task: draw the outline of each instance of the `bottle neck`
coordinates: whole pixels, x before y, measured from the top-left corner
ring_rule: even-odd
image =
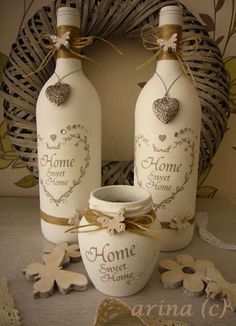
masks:
[[[163,75],[167,75],[167,76],[173,73],[174,74],[178,73],[183,72],[183,69],[179,61],[175,58],[176,59],[166,59],[158,60],[156,66],[156,72],[159,72]]]
[[[164,60],[165,59],[157,61],[156,68],[156,70],[154,74],[154,78],[158,80],[160,79],[159,75],[164,80],[167,86],[171,84],[174,79],[179,75],[180,75],[184,76],[184,72],[182,67],[179,61],[177,60],[172,60],[170,59]]]
[[[64,47],[59,48],[57,51],[56,70],[55,68],[56,73],[60,76],[62,76],[66,74],[77,70],[82,69],[81,61],[79,57],[75,54],[79,54],[79,50],[74,47],[73,48],[74,41],[80,37],[80,32],[79,28],[72,26],[58,26],[57,29],[57,33],[58,37],[62,37],[63,36],[65,32],[70,31],[70,40],[69,38],[70,45],[70,49],[68,49]],[[74,53],[73,53],[69,50],[71,49]]]
[[[63,58],[57,58],[56,62],[56,66],[55,70],[58,75],[61,76],[74,71],[81,70],[82,72],[82,66],[81,61],[77,58],[67,58],[61,57]]]
[[[57,27],[57,36],[61,38],[62,38],[65,33],[69,31],[70,33],[69,38],[70,48],[68,49],[65,47],[60,47],[57,51],[57,59],[64,58],[72,58],[80,60],[80,59],[77,54],[81,53],[80,52],[78,48],[76,47],[76,43],[75,41],[79,39],[81,36],[79,28],[72,26],[62,26],[62,25]]]
[[[178,60],[176,53],[178,53],[178,57],[180,55],[180,51],[179,51],[182,38],[182,26],[178,25],[169,24],[167,25],[160,26],[158,33],[159,40],[160,39],[162,39],[167,42],[169,41],[170,42],[171,41],[171,37],[173,37],[173,34],[177,34],[176,51],[169,50],[168,52],[161,51],[160,55],[158,56],[158,60]]]

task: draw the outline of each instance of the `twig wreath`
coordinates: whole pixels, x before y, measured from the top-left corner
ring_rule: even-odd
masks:
[[[4,113],[8,126],[8,133],[11,141],[21,158],[33,175],[38,176],[37,159],[36,120],[35,111],[37,98],[41,88],[54,71],[55,65],[55,58],[51,59],[48,65],[36,74],[25,76],[25,72],[35,71],[47,54],[49,50],[42,46],[40,35],[43,31],[50,34],[56,34],[56,10],[62,6],[70,6],[79,8],[81,15],[81,31],[83,36],[94,35],[105,38],[112,36],[140,37],[141,28],[147,24],[157,27],[159,11],[161,7],[178,3],[174,0],[94,0],[90,1],[84,0],[53,0],[50,5],[42,8],[29,20],[19,34],[15,43],[13,44],[8,63],[4,73],[4,81],[1,94],[4,98]],[[199,174],[205,170],[210,163],[221,141],[225,131],[229,114],[229,91],[227,77],[220,51],[215,42],[211,39],[203,26],[182,4],[184,11],[183,37],[194,33],[201,37],[201,42],[196,52],[189,57],[183,44],[183,58],[188,64],[196,83],[197,91],[201,101],[202,111],[202,123]],[[110,161],[103,164],[103,184],[133,184],[133,161],[127,162],[120,162]],[[187,40],[186,47],[190,44]]]

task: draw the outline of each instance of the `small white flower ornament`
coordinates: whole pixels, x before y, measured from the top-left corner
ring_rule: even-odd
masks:
[[[179,216],[174,215],[171,219],[170,223],[170,227],[171,229],[180,230],[184,230],[188,229],[191,225],[189,221],[188,222],[188,217],[186,218],[182,218]]]
[[[77,227],[79,226],[80,221],[80,217],[81,217],[80,213],[78,209],[76,209],[72,214],[69,219],[68,222],[68,224],[73,225]]]

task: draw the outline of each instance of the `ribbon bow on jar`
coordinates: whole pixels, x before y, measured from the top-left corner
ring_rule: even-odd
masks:
[[[110,216],[100,211],[87,208],[83,210],[83,215],[88,223],[89,224],[83,225],[76,225],[65,232],[92,232],[105,229],[112,235],[118,234],[127,231],[131,232],[156,239],[160,240],[160,230],[153,230],[151,227],[154,222],[156,218],[156,213],[152,209],[148,214],[144,214],[140,216],[128,217],[127,218],[125,209],[119,210],[115,216]],[[91,226],[97,226],[93,229],[87,228]]]

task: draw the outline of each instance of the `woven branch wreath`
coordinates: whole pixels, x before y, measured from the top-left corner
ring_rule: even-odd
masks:
[[[51,5],[40,9],[27,23],[18,36],[15,44],[13,44],[9,60],[4,73],[4,82],[2,87],[5,99],[4,103],[5,117],[8,124],[8,134],[13,145],[26,165],[33,175],[37,176],[38,172],[37,163],[37,148],[35,114],[36,101],[41,88],[54,71],[55,63],[54,59],[42,70],[34,75],[23,77],[24,73],[30,68],[34,72],[46,55],[48,50],[43,47],[39,38],[41,31],[56,34],[56,10],[63,5],[77,7],[81,12],[81,29],[83,35],[95,35],[105,37],[123,35],[129,37],[140,37],[140,30],[146,23],[158,26],[158,14],[161,7],[177,3],[177,1],[167,0],[54,0]],[[201,145],[199,173],[205,170],[211,161],[221,141],[225,131],[229,114],[229,91],[226,72],[220,52],[216,44],[210,37],[200,22],[184,7],[184,17],[183,36],[194,33],[201,35],[201,43],[196,53],[190,58],[183,55],[184,59],[189,65],[196,82],[198,94],[201,100],[202,114]],[[114,162],[110,161],[103,164],[103,184],[133,184],[133,162]]]

